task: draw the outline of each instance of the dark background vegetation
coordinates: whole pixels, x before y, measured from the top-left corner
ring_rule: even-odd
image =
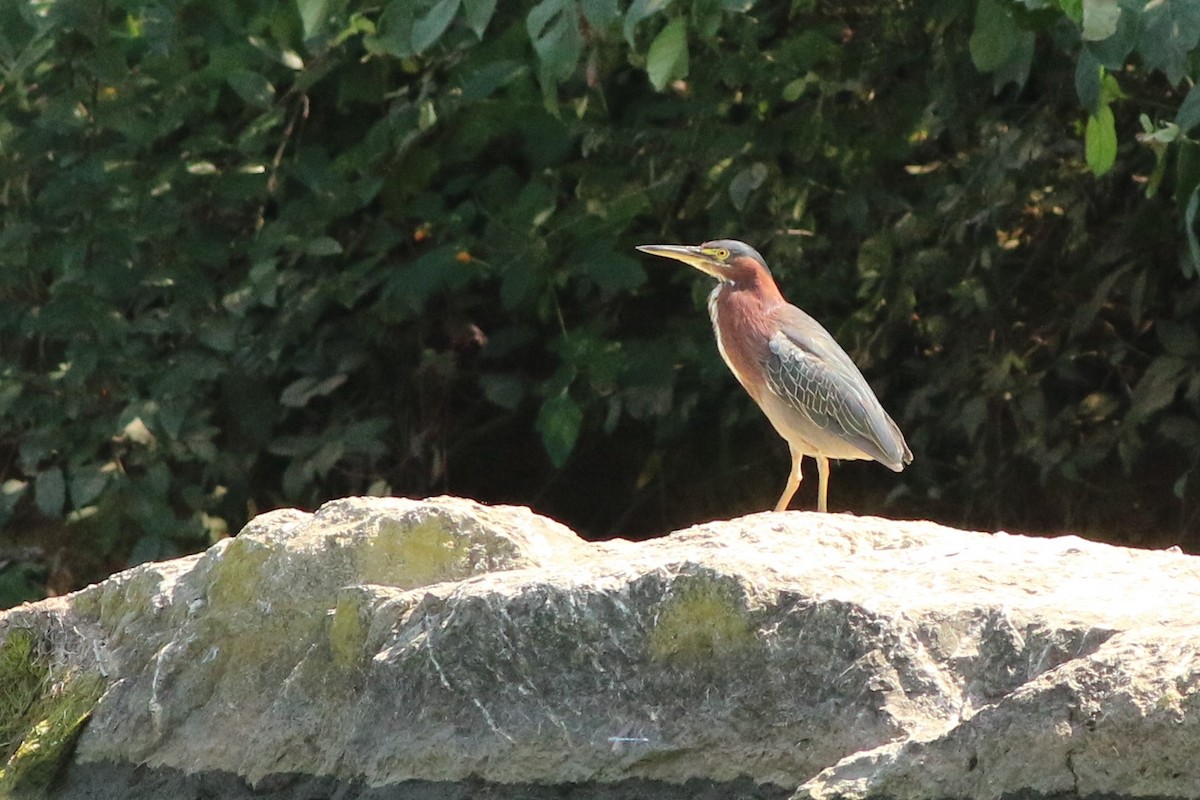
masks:
[[[638,255],[635,244],[740,237],[764,252],[785,294],[824,322],[856,359],[906,434],[917,459],[902,475],[862,461],[835,468],[831,508],[1043,534],[1070,531],[1118,543],[1200,550],[1200,249],[1195,241],[1200,154],[1189,133],[1200,120],[1197,49],[1200,17],[1190,0],[914,0],[905,3],[720,0],[384,0],[0,0],[0,603],[67,591],[133,563],[199,550],[261,511],[359,493],[419,496],[444,492],[535,507],[592,538],[657,535],[689,523],[770,508],[788,472],[787,448],[718,360],[703,303],[711,284],[686,266]],[[803,486],[796,507],[814,505],[814,480]]]

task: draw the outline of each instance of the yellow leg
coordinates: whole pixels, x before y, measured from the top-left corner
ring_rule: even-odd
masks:
[[[819,480],[818,512],[827,512],[827,496],[830,467],[828,458],[820,456],[814,456],[817,463]]]
[[[785,511],[797,490],[802,480],[801,463],[803,454],[791,448],[792,463],[792,467],[787,483],[783,492],[778,501],[774,510],[777,512]]]

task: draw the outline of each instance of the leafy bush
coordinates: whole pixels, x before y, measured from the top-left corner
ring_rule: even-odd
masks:
[[[43,542],[58,590],[137,561],[198,549],[261,510],[353,493],[451,491],[490,500],[531,503],[592,535],[660,532],[698,518],[768,508],[786,474],[786,450],[718,362],[702,308],[707,283],[685,268],[639,259],[632,245],[736,236],[760,247],[788,296],[824,321],[859,361],[908,436],[918,460],[903,476],[864,467],[838,471],[833,506],[1030,529],[1078,528],[1134,542],[1150,529],[1194,547],[1200,427],[1197,244],[1200,96],[1191,90],[1198,31],[1186,2],[923,2],[911,5],[726,0],[549,0],[526,6],[483,0],[302,0],[243,5],[212,0],[0,0],[0,414],[4,420],[0,515],[14,540]]]

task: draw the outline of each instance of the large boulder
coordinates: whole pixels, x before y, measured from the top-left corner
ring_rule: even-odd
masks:
[[[793,512],[704,524],[651,542],[585,543],[563,526],[521,508],[483,506],[469,501],[360,498],[331,502],[313,514],[282,510],[258,517],[242,533],[196,556],[137,567],[78,593],[0,613],[0,699],[18,681],[30,694],[15,729],[0,789],[62,798],[299,797],[375,798],[546,797],[942,798],[1200,796],[1200,559],[1175,553],[1133,551],[1070,538],[1040,539],[953,530],[929,523]]]

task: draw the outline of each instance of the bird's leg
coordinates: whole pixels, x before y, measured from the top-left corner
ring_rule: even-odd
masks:
[[[829,459],[819,455],[814,457],[817,463],[819,483],[818,512],[827,512],[827,498],[828,484],[830,468]]]
[[[797,490],[802,480],[801,463],[803,454],[789,446],[792,458],[792,467],[784,490],[774,510],[777,512],[785,511]]]

